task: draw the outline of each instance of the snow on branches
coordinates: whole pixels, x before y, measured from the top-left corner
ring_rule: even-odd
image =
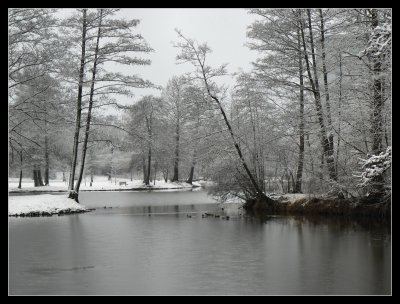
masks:
[[[373,155],[366,159],[359,159],[361,160],[360,164],[362,164],[363,171],[359,177],[361,178],[361,182],[357,187],[364,188],[376,188],[377,184],[383,186],[384,180],[384,173],[391,167],[392,159],[392,149],[389,145],[386,150],[387,151],[382,152],[378,155]]]
[[[360,51],[359,58],[365,55],[369,55],[373,57],[377,57],[390,51],[392,39],[392,23],[387,22],[373,28],[370,32],[370,37],[366,48],[361,52]]]

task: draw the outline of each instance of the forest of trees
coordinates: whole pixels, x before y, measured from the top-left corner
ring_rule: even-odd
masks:
[[[246,47],[257,51],[258,58],[250,72],[236,72],[234,87],[218,85],[217,76],[227,75],[226,66],[209,66],[207,59],[213,47],[185,35],[185,29],[176,30],[177,63],[192,66],[192,73],[173,75],[163,88],[136,74],[135,66],[152,64],[144,55],[155,51],[136,30],[139,20],[123,20],[116,17],[117,9],[78,9],[70,16],[61,18],[56,9],[29,9],[15,8],[8,11],[9,40],[9,176],[33,178],[36,187],[49,185],[56,172],[62,172],[71,193],[78,193],[83,177],[97,175],[140,177],[147,186],[158,179],[191,182],[197,179],[209,179],[217,184],[213,191],[224,199],[234,195],[245,199],[261,197],[267,201],[269,193],[329,193],[341,197],[351,197],[369,194],[381,195],[390,191],[391,145],[391,58],[391,9],[248,9],[248,13],[258,18],[248,26]],[[131,92],[140,88],[158,88],[159,96],[148,95],[137,100]],[[132,72],[127,75],[115,71],[115,66],[128,66]],[[120,104],[119,95],[131,98],[131,104]]]

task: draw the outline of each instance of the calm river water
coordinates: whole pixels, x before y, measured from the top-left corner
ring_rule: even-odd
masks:
[[[241,295],[256,294],[271,295],[306,294],[391,294],[391,235],[387,225],[380,225],[333,218],[311,218],[288,216],[255,217],[246,215],[235,207],[221,207],[207,195],[206,190],[194,191],[144,192],[82,192],[80,196],[81,204],[98,209],[90,213],[62,216],[27,218],[9,218],[9,291],[11,295],[23,294],[176,295]],[[213,217],[201,218],[203,212],[208,212],[231,215],[229,220]]]

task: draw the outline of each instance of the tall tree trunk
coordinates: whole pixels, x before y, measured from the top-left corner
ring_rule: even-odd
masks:
[[[384,122],[385,126],[384,131],[384,136],[385,140],[386,148],[390,145],[389,143],[389,139],[386,125],[387,123],[386,119]]]
[[[342,56],[340,52],[339,55],[339,90],[338,109],[338,122],[337,141],[336,160],[336,173],[338,174],[339,153],[340,149],[341,121],[341,113],[342,93]]]
[[[98,30],[94,58],[92,73],[92,77],[91,84],[89,100],[89,106],[87,115],[85,133],[82,150],[81,159],[81,165],[79,174],[77,182],[75,186],[75,192],[79,192],[80,185],[81,183],[84,170],[85,162],[87,147],[88,139],[89,135],[91,118],[91,113],[93,104],[94,84],[95,86],[96,74],[97,64],[99,48],[99,44],[101,33],[101,29],[103,13],[103,9],[100,9],[100,12]]]
[[[69,190],[73,191],[74,187],[75,169],[76,169],[78,152],[79,134],[81,125],[80,120],[81,122],[82,98],[82,91],[84,74],[85,60],[86,35],[86,28],[87,24],[86,17],[87,9],[83,9],[83,16],[82,39],[82,45],[80,66],[79,75],[78,95],[77,99],[76,108],[76,121],[74,137],[73,149],[73,153],[69,183]]]
[[[49,186],[49,158],[48,143],[47,126],[46,120],[45,122],[45,171],[44,176],[45,182],[45,186]]]
[[[264,153],[262,145],[265,141],[264,140],[264,136],[263,132],[258,131],[257,141],[259,142],[257,152],[258,150],[257,159],[259,171],[258,176],[260,188],[260,190],[264,193],[266,188],[265,173],[265,162]],[[255,116],[257,123],[257,129],[259,130],[260,119],[257,104],[255,106]],[[261,139],[260,137],[260,133],[261,133]]]
[[[314,96],[315,104],[317,112],[318,121],[320,126],[320,132],[321,144],[323,151],[326,156],[327,165],[328,165],[329,176],[331,180],[337,180],[337,175],[335,171],[334,158],[332,151],[329,147],[330,146],[329,141],[327,135],[321,101],[320,94],[316,64],[315,54],[314,49],[313,34],[311,24],[311,16],[310,9],[307,9],[308,21],[308,25],[310,36],[311,51],[312,57],[313,66],[314,80],[311,74],[311,70],[308,56],[307,51],[306,42],[304,32],[303,25],[300,28],[301,33],[307,72]],[[303,20],[301,16],[301,10],[300,13],[300,20],[302,24],[303,24]]]
[[[145,116],[146,124],[148,135],[148,158],[147,175],[146,182],[145,180],[146,185],[149,185],[151,180],[151,168],[152,148],[152,110],[148,117],[146,113]]]
[[[314,164],[314,160],[313,155],[311,150],[311,146],[309,136],[309,132],[307,132],[306,135],[307,144],[309,152],[309,157],[311,161],[311,171],[313,176],[315,175]]]
[[[194,175],[194,171],[196,163],[197,151],[198,141],[195,141],[193,148],[193,152],[191,166],[188,179],[187,178],[187,183],[192,184]],[[194,139],[195,137],[196,139],[199,133],[200,123],[200,109],[198,105],[197,106],[197,116]]]
[[[153,185],[155,185],[157,170],[157,161],[155,161],[154,168],[154,172]]]
[[[40,186],[40,184],[38,178],[38,173],[37,166],[35,163],[33,166],[33,173],[34,187],[36,187]]]
[[[372,57],[373,81],[373,96],[372,107],[371,120],[372,150],[372,154],[376,155],[380,154],[383,150],[382,144],[383,136],[383,122],[382,111],[384,107],[383,89],[382,80],[382,55],[373,54],[375,55],[370,57]],[[384,179],[382,175],[380,175],[374,178],[374,194],[380,195],[384,193]],[[378,13],[377,9],[371,9],[371,15],[372,27],[374,28],[378,27],[379,23],[378,18]]]
[[[187,178],[187,183],[192,184],[193,182],[194,173],[196,162],[196,149],[194,149],[192,157],[192,161],[190,170],[188,180]]]
[[[169,172],[168,167],[164,173],[163,171],[164,180],[167,184],[168,181],[168,174]]]
[[[19,183],[18,188],[21,189],[22,185],[23,168],[23,161],[22,150],[19,152],[20,156],[20,172]]]
[[[258,157],[257,144],[256,133],[255,120],[254,118],[252,106],[250,101],[249,90],[247,83],[245,84],[246,92],[246,98],[248,102],[248,105],[250,113],[250,120],[252,128],[253,142],[253,151],[251,151],[252,157],[252,161],[253,171],[256,179],[259,180],[257,169],[258,167]],[[259,183],[260,188],[261,187],[261,183]]]
[[[381,75],[382,71],[381,60],[382,60],[381,56],[374,55],[376,56],[372,56],[373,82],[373,95],[372,110],[371,119],[372,123],[371,127],[372,141],[372,154],[377,155],[382,151],[382,145],[383,133],[382,112],[384,105],[384,100],[382,94],[382,77]],[[375,28],[379,25],[378,18],[378,13],[377,9],[371,9],[371,15],[372,27]]]
[[[192,162],[192,165],[190,169],[189,176],[187,180],[187,183],[192,184],[193,182],[194,171],[195,167],[195,163],[193,164]]]
[[[291,180],[292,189],[292,193],[294,193],[295,181],[295,179],[292,171],[289,169],[290,176]]]
[[[176,127],[176,134],[175,138],[176,140],[175,145],[175,149],[174,168],[174,173],[173,175],[172,182],[178,181],[179,179],[179,149],[180,131],[179,118],[178,116]]]
[[[109,179],[111,182],[112,184],[112,176],[116,175],[115,174],[114,171],[113,162],[113,158],[114,148],[112,145],[111,150],[111,155],[110,166],[110,170]]]
[[[303,71],[303,64],[301,50],[300,33],[299,29],[297,30],[298,48],[299,75],[300,88],[299,97],[300,106],[299,107],[299,121],[300,119],[299,128],[299,149],[298,164],[296,176],[296,181],[294,185],[294,193],[302,193],[301,185],[302,187],[302,181],[304,161],[304,94]]]
[[[37,172],[37,177],[39,185],[40,186],[44,186],[43,180],[41,174],[41,170],[39,166]]]
[[[148,185],[150,184],[151,170],[151,165],[152,151],[151,146],[149,146],[148,153],[148,159],[147,172],[147,176],[146,174],[147,178],[146,183]]]
[[[143,172],[143,182],[147,185],[149,183],[147,177],[146,163],[145,158],[144,151],[142,155]]]
[[[326,62],[325,39],[325,34],[324,21],[322,9],[319,9],[320,21],[320,39],[322,54],[322,62],[323,74],[324,84],[325,96],[327,115],[328,126],[327,127],[328,131],[329,149],[331,150],[332,156],[334,153],[333,130],[333,129],[330,106],[330,101],[328,83],[328,74],[326,66]]]

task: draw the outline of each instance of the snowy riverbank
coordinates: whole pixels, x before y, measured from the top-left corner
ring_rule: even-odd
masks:
[[[9,205],[8,203],[9,216],[50,216],[56,214],[65,214],[78,213],[90,211],[89,209],[82,205],[69,198],[65,195],[59,195],[43,194],[41,195],[35,195],[13,196],[9,196]]]
[[[277,202],[286,203],[292,204],[298,200],[303,199],[310,199],[314,197],[314,195],[308,194],[291,194],[293,193],[285,194],[274,194],[268,193],[265,195],[267,195],[271,198],[277,201]],[[243,204],[246,202],[242,199],[237,197],[232,197],[227,199],[223,202],[221,200],[221,203],[226,204]]]
[[[142,190],[186,189],[201,187],[206,182],[193,182],[192,185],[185,182],[166,182],[163,180],[156,180],[155,185],[153,182],[147,186],[144,184],[142,180],[133,180],[121,178],[113,179],[110,181],[105,177],[98,177],[96,176],[92,185],[86,180],[86,184],[83,180],[79,191],[119,191]],[[18,179],[14,178],[9,178],[9,193],[32,192],[67,192],[67,185],[65,182],[58,180],[50,180],[50,186],[44,186],[34,187],[33,181],[30,179],[23,179],[22,184],[22,188],[18,190]],[[121,185],[120,183],[125,183]]]

